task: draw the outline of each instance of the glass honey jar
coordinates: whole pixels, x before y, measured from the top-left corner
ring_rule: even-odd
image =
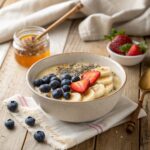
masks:
[[[23,66],[25,67],[29,67],[34,63],[39,60],[46,57],[50,56],[50,50],[49,35],[47,34],[40,38],[41,39],[35,40],[36,37],[45,31],[45,29],[41,27],[36,26],[32,26],[21,30],[15,33],[14,36],[13,46],[15,50],[15,57],[18,63]]]

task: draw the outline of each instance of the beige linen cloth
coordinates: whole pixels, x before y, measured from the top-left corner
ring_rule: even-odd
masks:
[[[133,112],[137,106],[137,104],[131,100],[126,97],[121,97],[120,100],[113,110],[104,116],[97,120],[92,122],[76,124],[60,121],[48,115],[42,111],[40,107],[36,104],[33,98],[29,97],[25,97],[21,95],[16,95],[14,96],[9,98],[3,101],[3,108],[4,106],[6,110],[7,108],[7,103],[12,99],[17,101],[19,105],[18,111],[15,113],[10,113],[15,119],[33,135],[37,130],[41,130],[45,132],[46,136],[46,139],[45,143],[50,145],[49,146],[55,149],[60,149],[62,150],[67,149],[76,145],[94,136],[102,133],[113,127],[125,122],[130,119],[127,116]],[[29,116],[33,116],[36,120],[36,124],[35,127],[30,127],[25,124],[25,118]],[[139,114],[139,118],[146,116],[146,112],[142,109]]]
[[[84,16],[88,16],[79,24],[79,32],[81,39],[86,40],[98,40],[104,37],[102,35],[108,34],[112,27],[116,27],[125,29],[128,34],[135,35],[150,35],[150,0],[126,0],[122,1],[118,0],[81,0],[84,6],[82,10]],[[8,40],[12,39],[14,32],[23,28],[27,26],[35,25],[42,26],[46,25],[52,22],[60,17],[77,3],[80,0],[21,0],[16,3],[4,8],[0,10],[0,43],[4,42]]]

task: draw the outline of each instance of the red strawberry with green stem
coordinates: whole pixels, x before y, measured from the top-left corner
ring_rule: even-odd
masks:
[[[119,54],[125,55],[123,54],[126,54],[122,51],[121,51],[119,47],[127,43],[132,43],[132,42],[131,38],[127,35],[126,36],[125,32],[121,31],[118,31],[114,29],[113,28],[110,34],[110,35],[105,36],[105,38],[111,40],[110,47],[109,48],[113,51]]]
[[[133,56],[142,54],[146,52],[147,49],[147,45],[144,40],[143,42],[141,42],[138,44],[133,44],[127,53],[128,56]]]
[[[139,55],[145,53],[147,49],[147,45],[144,41],[139,43],[133,44],[128,44],[130,43],[122,45],[120,48],[120,50],[126,53],[126,55],[131,56]]]
[[[117,35],[111,43],[110,45],[110,49],[115,52],[119,54],[125,54],[125,53],[121,51],[119,47],[127,43],[132,43],[132,42],[131,38],[126,35]]]
[[[127,54],[129,56],[133,56],[142,54],[142,52],[140,50],[139,46],[135,44],[133,44],[129,50]]]

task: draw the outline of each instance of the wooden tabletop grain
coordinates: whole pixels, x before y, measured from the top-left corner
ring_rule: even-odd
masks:
[[[144,107],[146,111],[148,116],[137,122],[135,132],[131,135],[127,135],[125,131],[126,124],[121,125],[117,127],[113,128],[106,132],[100,135],[94,137],[70,149],[73,150],[150,150],[150,96],[146,96],[144,103]],[[27,87],[25,83],[25,76],[28,69],[24,68],[17,64],[13,56],[14,55],[11,41],[10,43],[9,50],[4,62],[0,70],[0,100],[2,100],[17,93],[20,93],[30,97],[30,93],[31,94]],[[38,144],[29,133],[28,131],[17,123],[15,131],[16,132],[7,130],[4,126],[4,121],[10,117],[8,113],[2,108],[1,101],[0,103],[0,150],[50,150],[49,146],[44,144]],[[75,21],[71,24],[69,35],[63,52],[73,52],[77,51],[84,52],[90,52],[95,53],[101,55],[108,56],[106,49],[107,41],[87,42],[83,42],[79,37],[77,28],[80,21]],[[124,94],[133,100],[137,101],[141,93],[138,87],[138,82],[140,77],[142,73],[150,64],[150,49],[147,56],[142,64],[137,65],[133,67],[124,67],[127,74],[128,80],[127,78],[127,83],[124,90]],[[4,7],[17,1],[18,0],[0,0],[0,8]],[[150,37],[143,38],[133,37],[138,40],[143,40],[143,39],[147,41],[150,48],[150,38]]]

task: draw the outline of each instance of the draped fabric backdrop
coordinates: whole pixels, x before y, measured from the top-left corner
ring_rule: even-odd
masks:
[[[141,36],[150,35],[150,0],[127,0],[123,1],[117,0],[81,0],[84,6],[84,7],[81,11],[83,15],[78,15],[72,18],[77,18],[83,16],[86,18],[82,21],[79,26],[79,33],[82,40],[86,41],[97,40],[102,39],[105,34],[108,34],[112,27],[123,28],[128,34],[132,35]],[[42,26],[47,25],[58,19],[60,17],[75,5],[79,0],[21,0],[16,3],[4,8],[0,10],[0,43],[10,40],[13,36],[14,32],[23,28],[34,25]]]

